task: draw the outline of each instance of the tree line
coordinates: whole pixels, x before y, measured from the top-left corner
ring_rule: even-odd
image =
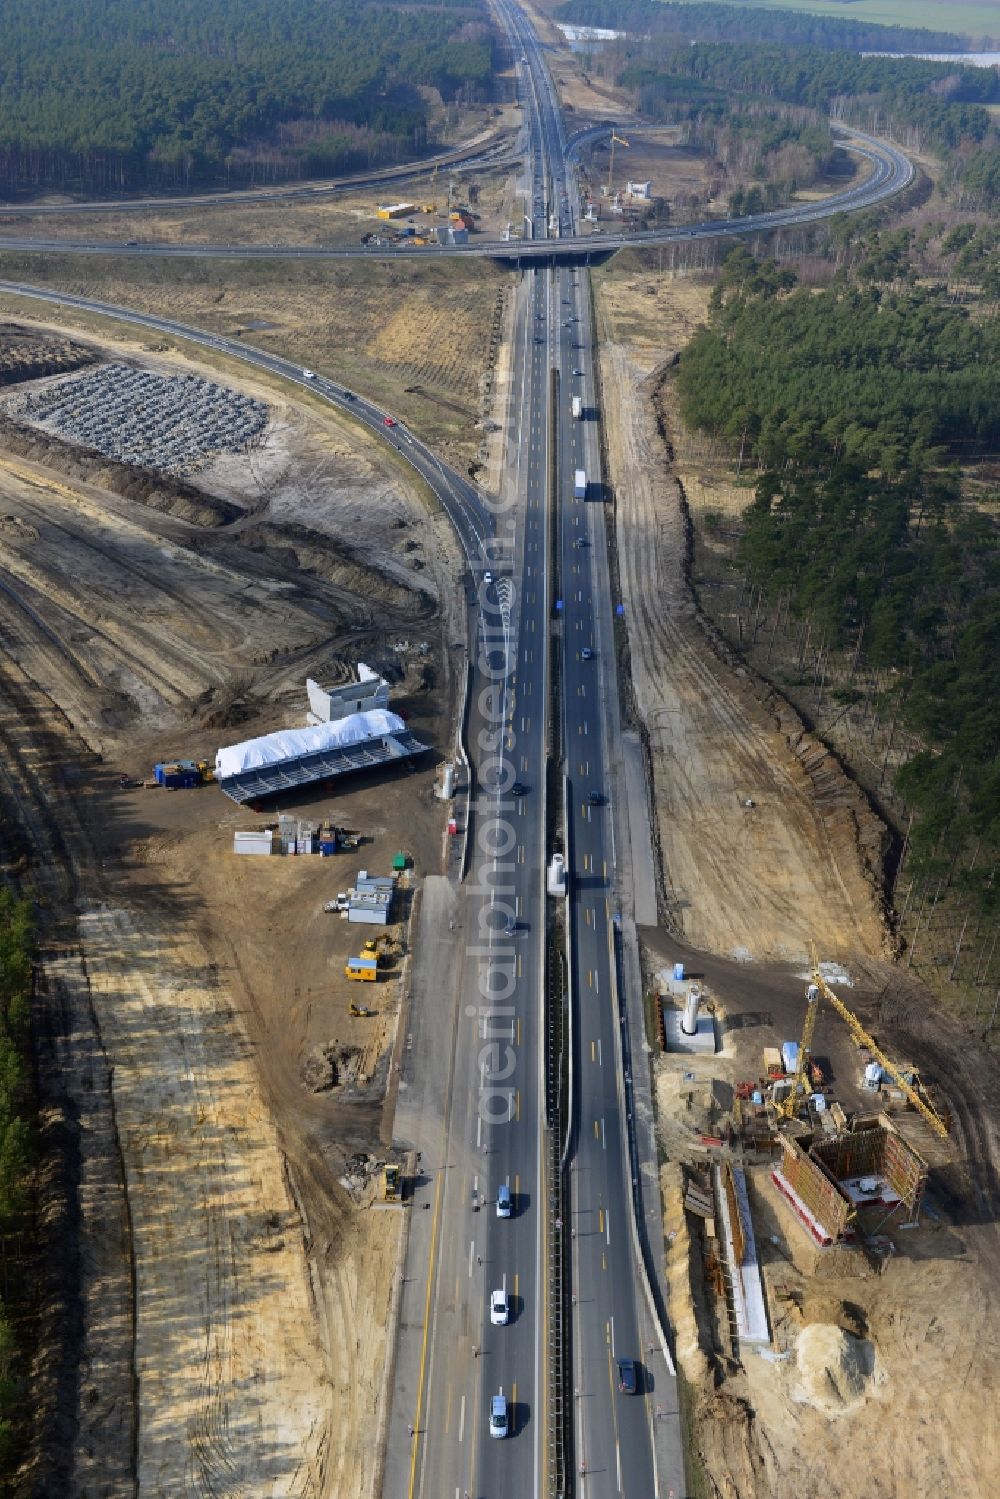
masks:
[[[418,3],[400,9],[371,0],[343,0],[321,7],[308,0],[8,0],[0,9],[0,189],[10,194],[52,188],[102,192],[253,181],[261,162],[272,179],[393,161],[424,146],[431,110],[420,88],[436,89],[445,101],[492,98],[495,38],[479,3]]]
[[[863,673],[878,684],[878,712],[918,747],[895,769],[895,788],[911,812],[906,851],[911,884],[957,880],[967,913],[980,925],[995,918],[998,902],[996,870],[1000,841],[1000,699],[995,690],[1000,644],[1000,547],[995,494],[969,502],[957,459],[1000,449],[1000,320],[980,303],[972,314],[944,289],[908,284],[908,237],[885,234],[862,245],[849,282],[820,292],[796,287],[794,273],[737,249],[727,258],[712,299],[710,319],[682,354],[676,375],[683,419],[694,428],[730,439],[738,467],[753,465],[753,494],[742,520],[736,563],[778,619],[803,621],[820,653],[850,664],[842,701],[861,697],[853,684]],[[974,224],[942,238],[943,253],[957,257],[983,233]]]
[[[774,8],[760,9],[701,0],[619,0],[567,0],[556,12],[559,22],[621,30],[638,37],[673,37],[711,42],[785,43],[850,51],[913,52],[965,51],[970,47],[969,39],[948,31],[874,23],[849,17],[830,17]],[[981,47],[993,45],[986,36],[978,43]]]

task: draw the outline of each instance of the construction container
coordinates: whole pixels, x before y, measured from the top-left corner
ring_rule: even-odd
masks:
[[[378,974],[377,958],[373,956],[349,957],[344,970],[346,977],[352,980],[370,982],[376,981]]]
[[[319,854],[324,857],[336,854],[337,850],[337,841],[335,837],[332,839],[327,839],[321,838],[319,842]]]
[[[241,855],[271,855],[274,850],[274,841],[272,829],[267,828],[242,831],[236,831],[234,835],[234,853]]]
[[[154,767],[154,777],[158,785],[171,789],[191,789],[203,784],[202,772],[192,760],[180,760],[173,762],[159,762]]]
[[[764,1075],[771,1080],[784,1076],[784,1068],[780,1050],[775,1047],[764,1047],[763,1052]]]
[[[673,977],[675,981],[683,981],[685,976],[684,966],[683,962],[675,962],[673,966]]]
[[[387,925],[389,920],[391,901],[391,892],[384,890],[358,890],[351,892],[348,910],[348,920],[352,923]]]

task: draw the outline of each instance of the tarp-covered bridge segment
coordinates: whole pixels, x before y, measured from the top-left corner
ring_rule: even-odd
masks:
[[[410,759],[428,750],[397,715],[382,709],[303,729],[281,731],[218,750],[215,775],[220,788],[237,803],[244,804],[326,780]]]

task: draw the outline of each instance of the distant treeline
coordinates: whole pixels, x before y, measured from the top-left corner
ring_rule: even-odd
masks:
[[[317,5],[314,0],[5,0],[0,10],[0,191],[9,194],[56,187],[97,193],[285,178],[342,171],[399,159],[424,146],[430,109],[420,87],[436,88],[445,101],[490,99],[495,62],[493,32],[479,3],[438,1],[399,8],[364,0]]]
[[[744,513],[739,558],[746,575],[779,614],[809,620],[814,640],[877,676],[887,712],[918,737],[924,747],[899,769],[895,783],[915,815],[909,849],[918,871],[954,870],[958,849],[969,851],[963,887],[972,909],[985,916],[997,907],[994,872],[1000,841],[1000,698],[995,689],[1000,646],[1000,543],[995,494],[979,505],[965,502],[957,459],[995,453],[1000,447],[1000,320],[981,303],[974,317],[944,289],[914,285],[910,235],[902,232],[867,238],[849,282],[821,292],[794,289],[795,274],[736,248],[723,265],[709,320],[681,355],[677,376],[682,414],[689,425],[730,440],[744,461],[758,467],[753,499]],[[982,241],[971,263],[985,273],[991,238],[968,224],[946,234],[941,253],[960,256]]]
[[[923,52],[962,51],[969,47],[969,39],[950,32],[911,27],[887,26],[847,17],[837,18],[779,9],[753,9],[746,6],[709,3],[676,3],[672,0],[568,0],[556,12],[559,22],[626,31],[637,36],[671,37],[710,42],[784,43],[849,51]]]

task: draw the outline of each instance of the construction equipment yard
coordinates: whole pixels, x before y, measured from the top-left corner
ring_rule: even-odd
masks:
[[[301,718],[306,675],[342,681],[361,650],[392,673],[394,697],[427,743],[440,745],[456,680],[446,653],[455,601],[452,535],[409,480],[361,450],[352,429],[242,375],[226,375],[224,389],[267,414],[267,430],[250,456],[202,455],[196,493],[131,491],[70,446],[21,429],[0,457],[5,584],[0,591],[0,721],[5,859],[30,875],[43,902],[41,1068],[73,1134],[81,1182],[84,1321],[51,1325],[51,1357],[83,1371],[82,1427],[73,1448],[40,1456],[55,1492],[74,1461],[79,1481],[115,1485],[135,1458],[142,1493],[218,1492],[218,1482],[256,1493],[370,1492],[374,1481],[400,1217],[358,1212],[340,1179],[352,1154],[380,1149],[382,1110],[404,983],[411,890],[403,891],[391,929],[399,953],[365,992],[367,1015],[352,1017],[344,963],[370,932],[322,909],[365,866],[387,869],[402,845],[418,870],[441,867],[442,824],[431,762],[322,795],[307,787],[294,804],[297,818],[335,817],[365,830],[365,845],[330,857],[236,858],[233,831],[268,820],[227,801],[213,785],[169,792],[150,782],[152,762],[190,754],[212,760],[218,745]],[[218,373],[124,342],[113,354],[201,396]],[[59,366],[104,355],[98,340],[73,345],[22,327],[8,349]],[[38,1388],[56,1420],[65,1394],[57,1380]],[[366,518],[378,511],[378,544],[365,549]],[[134,1371],[127,1355],[134,1317]]]

